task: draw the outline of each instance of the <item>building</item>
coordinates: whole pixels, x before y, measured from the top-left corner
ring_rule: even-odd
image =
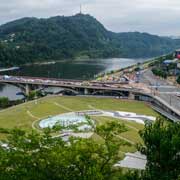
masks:
[[[177,68],[180,69],[180,61],[177,65]]]
[[[164,71],[168,72],[169,75],[179,75],[180,73],[180,68],[179,70],[180,64],[180,59],[175,59],[171,60],[167,59],[163,61],[162,66],[161,66]]]
[[[178,61],[177,59],[171,60],[167,59],[163,61],[163,64],[167,65],[175,63],[179,62]]]
[[[175,52],[175,58],[180,59],[180,49],[177,49]]]

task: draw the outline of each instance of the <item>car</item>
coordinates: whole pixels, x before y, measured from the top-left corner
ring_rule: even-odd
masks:
[[[12,77],[11,76],[5,75],[4,74],[3,79],[8,80]]]

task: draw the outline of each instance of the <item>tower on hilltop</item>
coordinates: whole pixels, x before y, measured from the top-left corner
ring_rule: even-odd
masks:
[[[82,5],[80,3],[80,14],[82,14]]]

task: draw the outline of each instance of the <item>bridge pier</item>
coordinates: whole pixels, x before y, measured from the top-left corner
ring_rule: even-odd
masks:
[[[89,89],[85,88],[84,91],[84,95],[88,95],[89,93]]]
[[[129,99],[131,100],[135,100],[135,96],[134,93],[130,92],[129,93]]]
[[[26,84],[25,87],[25,94],[28,96],[30,92],[31,89],[29,84]]]

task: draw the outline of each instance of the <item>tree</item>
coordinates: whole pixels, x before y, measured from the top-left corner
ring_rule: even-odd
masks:
[[[0,97],[0,108],[5,108],[9,106],[9,99],[6,97]]]
[[[144,175],[144,179],[151,180],[177,180],[179,175],[180,175],[180,123],[171,123],[166,121],[162,118],[160,118],[154,123],[146,123],[145,128],[145,129],[140,132],[140,134],[145,144],[141,146],[141,152],[144,153],[147,157],[147,163],[146,170]]]
[[[167,72],[166,72],[160,68],[153,68],[152,70],[153,74],[156,74],[154,75],[159,76],[165,79],[167,78]]]
[[[116,174],[116,170],[113,166],[119,159],[119,148],[123,145],[127,143],[117,137],[117,134],[127,131],[124,126],[113,122],[106,125],[101,126],[97,127],[95,131],[101,140],[101,142],[92,139],[70,138],[68,144],[60,138],[52,138],[50,134],[51,131],[48,128],[43,135],[35,132],[30,133],[30,134],[20,130],[12,130],[11,135],[6,142],[8,144],[8,148],[0,147],[0,179],[5,180],[47,180],[59,180],[57,179],[64,180],[108,180],[112,178]]]
[[[30,91],[27,97],[28,100],[33,100],[35,98],[36,94],[36,92],[35,91],[31,91],[31,93]]]
[[[180,74],[177,79],[177,83],[180,84]]]

